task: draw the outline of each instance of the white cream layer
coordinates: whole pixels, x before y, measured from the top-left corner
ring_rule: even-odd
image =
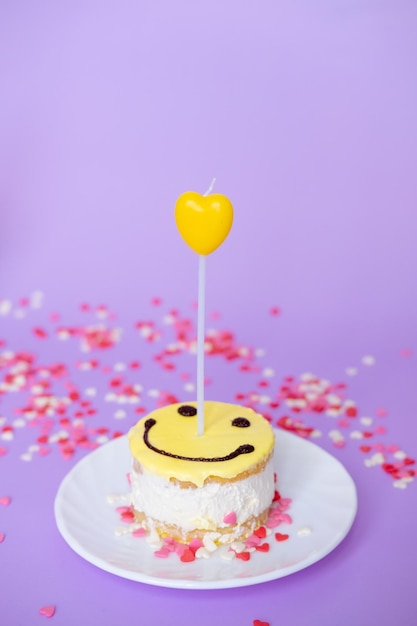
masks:
[[[135,460],[133,461],[131,477],[132,497],[132,504],[137,511],[143,512],[151,524],[152,520],[175,525],[186,531],[197,529],[215,531],[220,528],[227,528],[228,524],[223,521],[226,516],[235,512],[238,527],[251,518],[262,514],[270,505],[274,495],[274,475],[273,458],[271,458],[261,472],[247,477],[239,481],[222,483],[210,482],[198,488],[182,488],[165,477],[152,473],[141,467],[139,472],[134,470]]]

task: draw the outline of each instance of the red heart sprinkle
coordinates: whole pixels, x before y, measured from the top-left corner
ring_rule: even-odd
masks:
[[[371,447],[370,446],[362,445],[361,447],[360,445],[360,450],[365,453],[367,453],[371,451]]]
[[[236,558],[240,559],[244,561],[248,561],[250,558],[250,553],[245,551],[238,553],[236,553]]]
[[[262,539],[266,537],[266,530],[264,526],[262,526],[260,527],[254,531],[254,534],[260,539]]]
[[[257,551],[264,552],[268,552],[270,548],[270,544],[268,543],[264,543],[255,547]]]
[[[276,490],[275,489],[274,495],[273,502],[279,501],[281,498],[280,493]]]
[[[189,562],[194,561],[196,557],[195,556],[194,552],[189,548],[186,548],[179,559],[183,562]]]
[[[289,536],[288,534],[284,534],[277,532],[276,534],[275,532],[275,537],[276,541],[281,542],[286,540],[290,537]]]
[[[253,621],[253,626],[270,626],[269,622],[266,622],[256,619],[254,620]]]
[[[49,618],[53,616],[55,613],[56,607],[53,605],[50,605],[42,607],[39,609],[39,613],[44,616]]]

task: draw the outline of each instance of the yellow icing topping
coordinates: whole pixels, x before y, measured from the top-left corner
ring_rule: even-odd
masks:
[[[131,453],[143,467],[152,472],[168,478],[175,478],[184,482],[191,482],[200,487],[209,476],[230,479],[258,464],[271,452],[274,446],[274,436],[272,428],[266,419],[251,409],[236,405],[209,401],[204,404],[204,434],[199,436],[197,430],[197,416],[183,416],[178,411],[179,407],[190,406],[196,408],[196,402],[174,404],[155,410],[142,419],[129,431],[128,436]],[[175,457],[185,457],[189,459],[219,459],[230,456],[242,446],[252,446],[254,451],[238,454],[226,460],[187,460]],[[231,423],[237,418],[245,418],[251,424],[242,428]],[[149,427],[149,419],[154,423]]]

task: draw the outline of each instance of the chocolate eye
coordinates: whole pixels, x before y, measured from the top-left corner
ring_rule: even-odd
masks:
[[[188,405],[182,405],[182,406],[178,408],[178,413],[183,416],[186,417],[191,417],[196,415],[197,411],[195,407]]]
[[[238,417],[232,420],[232,426],[235,426],[241,428],[246,428],[250,426],[250,421],[247,419],[243,417]]]

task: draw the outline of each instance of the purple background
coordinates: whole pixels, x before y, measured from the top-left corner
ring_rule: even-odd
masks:
[[[167,307],[189,309],[196,296],[197,260],[178,236],[172,214],[176,198],[189,188],[203,193],[216,176],[216,191],[227,195],[235,206],[235,223],[226,244],[208,259],[207,305],[247,344],[265,349],[278,378],[310,371],[335,381],[345,380],[363,415],[374,414],[379,406],[388,410],[386,443],[395,443],[416,457],[416,321],[417,81],[417,4],[413,1],[230,1],[12,2],[0,2],[0,296],[15,302],[37,289],[45,293],[45,307],[74,321],[80,302],[104,303],[118,314],[122,326],[153,315],[150,299],[160,295]],[[7,533],[0,550],[0,622],[8,626],[43,623],[37,609],[46,603],[58,606],[53,624],[123,623],[251,625],[255,617],[272,623],[332,625],[415,623],[415,497],[415,486],[394,490],[386,473],[365,468],[357,446],[335,451],[327,437],[317,441],[344,462],[358,486],[359,512],[354,527],[342,545],[320,563],[287,578],[242,590],[191,592],[155,588],[116,578],[85,563],[66,546],[55,529],[52,505],[57,486],[79,456],[68,462],[53,454],[26,464],[19,460],[29,434],[23,431],[0,462],[0,495],[12,495],[12,506],[0,509],[0,530]],[[38,349],[26,322],[3,318],[1,335],[11,348]],[[233,369],[213,387],[221,399],[243,384]],[[56,343],[44,349],[51,360],[76,358]],[[116,358],[131,358],[135,348],[122,341]],[[145,380],[149,388],[165,384],[157,371],[154,380]],[[361,366],[363,355],[375,356],[375,366]],[[283,311],[277,319],[268,314],[274,305]],[[346,367],[358,367],[359,375],[347,377]]]

